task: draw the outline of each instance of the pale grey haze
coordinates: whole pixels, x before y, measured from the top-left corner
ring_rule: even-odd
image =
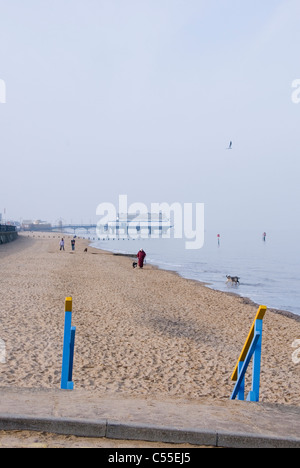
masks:
[[[119,194],[127,194],[129,203],[142,202],[150,206],[151,202],[192,202],[205,203],[205,228],[218,229],[246,227],[261,231],[279,228],[295,229],[300,227],[299,210],[300,105],[292,100],[292,82],[300,78],[300,0],[4,0],[0,0],[0,78],[5,83],[6,99],[0,105],[0,213],[6,208],[6,219],[41,219],[53,222],[60,218],[68,222],[97,222],[96,209],[101,202],[117,203]],[[231,140],[233,149],[227,149]]]

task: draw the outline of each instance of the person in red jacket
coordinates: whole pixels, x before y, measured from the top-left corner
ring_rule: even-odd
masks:
[[[143,249],[140,249],[140,250],[137,255],[138,261],[138,266],[141,268],[143,268],[144,258],[145,260],[146,254]]]

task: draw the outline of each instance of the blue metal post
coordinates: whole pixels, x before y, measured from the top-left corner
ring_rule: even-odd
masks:
[[[236,383],[233,391],[231,396],[231,400],[234,400],[238,394],[239,393],[240,387],[244,382],[244,377],[251,359],[256,347],[258,341],[260,337],[260,333],[255,333],[253,339],[246,357],[244,362],[242,364]]]
[[[76,327],[71,327],[70,346],[69,366],[68,379],[69,382],[72,382],[73,364],[73,360],[75,343],[75,337]]]
[[[254,333],[259,334],[259,338],[256,344],[253,357],[252,385],[252,388],[247,397],[247,401],[259,402],[260,379],[261,365],[261,352],[262,338],[262,334],[263,320],[256,320],[255,325],[255,329]]]
[[[239,388],[237,398],[238,396],[238,400],[244,400],[245,382],[245,375],[241,381]],[[242,361],[241,360],[238,364],[238,375],[240,375],[244,362]]]
[[[65,307],[65,322],[64,329],[63,352],[62,362],[61,383],[61,389],[67,389],[72,390],[73,388],[72,376],[73,362],[74,347],[75,339],[75,332],[76,328],[71,326],[72,318],[72,298],[66,298]]]

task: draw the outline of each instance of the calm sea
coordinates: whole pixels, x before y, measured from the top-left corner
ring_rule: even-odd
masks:
[[[207,283],[207,287],[223,291],[232,292],[250,299],[257,303],[269,307],[288,311],[300,316],[300,259],[298,242],[300,232],[292,233],[281,231],[267,232],[266,241],[262,240],[262,233],[254,232],[225,231],[220,233],[220,242],[218,246],[217,233],[205,232],[205,240],[203,248],[196,250],[185,250],[185,240],[171,239],[128,239],[102,240],[91,243],[94,247],[115,252],[136,254],[141,247],[146,251],[147,255],[146,259],[148,263],[154,264],[164,269],[176,271],[183,277]],[[240,284],[236,286],[226,284],[226,275],[240,276]]]

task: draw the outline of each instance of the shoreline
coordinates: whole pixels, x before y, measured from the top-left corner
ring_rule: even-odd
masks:
[[[130,258],[91,247],[88,239],[76,239],[76,249],[73,253],[67,235],[66,252],[59,252],[59,232],[53,237],[43,233],[31,238],[25,234],[19,236],[20,240],[0,248],[0,280],[2,288],[2,300],[0,312],[0,338],[6,343],[6,363],[0,364],[0,386],[59,388],[60,381],[64,317],[64,301],[66,296],[73,296],[73,323],[76,327],[75,351],[73,377],[75,389],[96,390],[110,395],[155,396],[162,398],[177,397],[198,400],[220,401],[229,399],[233,386],[230,377],[258,308],[253,303],[234,294],[210,289],[197,281],[180,277],[179,273],[160,269],[154,265],[146,264],[143,270],[133,269]],[[290,318],[268,308],[264,323],[262,358],[261,401],[300,406],[299,384],[300,366],[292,362],[292,344],[300,335],[300,326],[294,315]]]
[[[190,278],[187,278],[181,275],[178,271],[170,269],[165,269],[154,263],[148,263],[147,266],[165,272],[173,274],[184,280],[190,281],[209,289],[227,295],[239,298],[243,301],[244,304],[252,305],[258,308],[261,304],[257,303],[250,298],[231,291],[224,291],[209,287],[211,283]],[[39,239],[49,239],[65,237],[69,239],[73,238],[73,235],[69,233],[50,233],[41,231],[33,232],[22,231],[16,240],[17,241],[22,237]],[[118,257],[122,257],[136,259],[136,255],[127,253],[116,252],[108,250],[102,248],[92,247],[93,241],[84,237],[76,236],[76,238],[86,242],[87,247],[89,247],[93,249],[104,253],[108,255],[112,255]],[[268,310],[283,316],[294,320],[300,323],[300,315],[287,310],[270,307],[267,306]],[[3,248],[3,250],[12,243],[7,243],[5,244],[0,244]],[[0,251],[0,259],[1,257],[1,249]]]
[[[154,263],[152,263],[147,266],[151,266],[156,269],[174,274],[181,278],[195,283],[214,291],[235,297],[242,299],[244,304],[252,305],[258,308],[261,305],[266,305],[257,303],[250,298],[246,296],[240,295],[240,294],[228,291],[224,291],[217,289],[209,287],[210,283],[207,282],[185,277],[181,275],[178,271],[170,269],[165,269]],[[287,310],[274,308],[275,307],[268,307],[268,310],[278,314],[292,319],[300,323],[300,315]],[[126,257],[133,259],[137,257],[133,254],[121,253],[114,252],[100,248],[92,247],[98,250],[109,253],[115,256]]]

